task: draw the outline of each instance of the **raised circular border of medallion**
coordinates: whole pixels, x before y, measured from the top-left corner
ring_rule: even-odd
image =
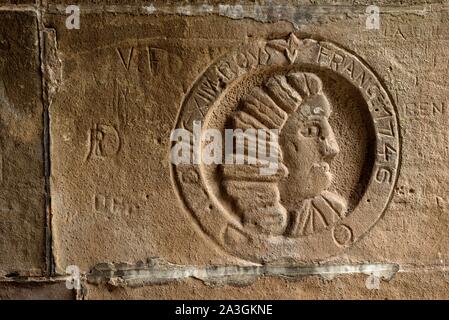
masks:
[[[364,194],[354,210],[329,230],[300,238],[253,236],[246,233],[242,226],[217,201],[203,178],[201,165],[189,164],[171,165],[172,176],[178,195],[186,209],[197,222],[204,233],[218,245],[233,256],[260,263],[286,259],[303,262],[310,261],[317,261],[336,255],[355,242],[373,226],[382,215],[390,201],[397,179],[401,151],[397,111],[388,93],[368,66],[353,54],[330,42],[310,39],[298,39],[293,33],[286,39],[260,40],[243,46],[219,59],[209,67],[195,83],[183,102],[175,128],[183,128],[192,132],[193,121],[200,121],[204,125],[206,115],[233,82],[257,68],[300,66],[311,66],[337,73],[349,81],[361,94],[367,103],[376,136],[375,157],[371,177]]]

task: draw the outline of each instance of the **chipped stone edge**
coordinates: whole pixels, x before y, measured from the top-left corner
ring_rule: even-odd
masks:
[[[89,289],[88,285],[104,285],[110,288],[134,288],[159,285],[166,285],[172,283],[181,283],[189,279],[198,279],[205,285],[211,287],[222,287],[226,286],[241,287],[250,286],[263,277],[270,277],[295,281],[300,281],[308,277],[319,277],[327,281],[331,281],[341,276],[355,274],[363,274],[367,276],[365,283],[367,290],[380,289],[380,281],[389,282],[399,273],[428,273],[432,272],[449,273],[449,266],[443,265],[422,266],[412,265],[401,265],[394,263],[375,263],[332,265],[319,265],[315,266],[297,265],[290,266],[280,265],[260,265],[246,266],[230,265],[226,266],[216,265],[200,267],[172,264],[160,258],[150,258],[145,262],[140,261],[135,264],[127,263],[99,263],[89,272],[80,274],[80,287],[76,289],[69,288],[74,277],[66,275],[60,275],[49,277],[18,276],[0,277],[0,283],[29,284],[66,283],[68,290],[75,290],[75,299],[80,300],[86,299]],[[369,283],[374,279],[374,283]]]
[[[340,275],[349,274],[363,274],[376,277],[389,282],[400,270],[400,265],[392,263],[385,263],[342,265],[326,265],[308,266],[296,265],[292,266],[278,265],[265,265],[243,266],[231,265],[225,266],[215,265],[203,267],[198,267],[172,264],[160,258],[151,258],[144,262],[139,262],[135,264],[123,263],[99,263],[88,273],[84,275],[87,283],[96,285],[105,284],[116,287],[138,287],[157,284],[163,284],[192,278],[200,280],[206,285],[213,286],[233,285],[238,286],[251,285],[261,277],[277,277],[291,279],[300,279],[307,276],[319,276],[326,280],[331,280]]]
[[[300,4],[296,6],[289,4],[275,4],[277,3],[265,4],[208,4],[166,5],[154,4],[150,2],[145,5],[103,5],[79,4],[81,14],[119,13],[137,15],[166,15],[197,16],[216,15],[233,19],[251,19],[258,22],[269,23],[282,22],[282,21],[291,23],[296,30],[300,30],[303,25],[313,23],[323,24],[329,17],[343,19],[353,16],[357,17],[366,15],[366,11],[367,5],[357,4],[352,5],[326,4]],[[445,4],[422,4],[418,5],[389,5],[381,6],[380,15],[386,15],[411,14],[423,16],[429,13],[436,12],[449,11],[449,5]],[[65,10],[67,4],[51,4],[42,9],[47,13],[66,15]]]

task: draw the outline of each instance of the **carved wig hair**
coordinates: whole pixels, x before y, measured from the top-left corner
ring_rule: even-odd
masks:
[[[275,235],[283,234],[287,225],[287,213],[285,208],[281,205],[278,184],[288,173],[287,168],[282,163],[282,151],[278,149],[279,159],[279,166],[275,175],[261,175],[259,170],[262,164],[248,164],[248,155],[252,144],[245,143],[245,149],[246,163],[241,165],[223,165],[223,183],[225,191],[232,198],[236,210],[239,214],[246,229],[266,234]],[[310,98],[322,94],[322,82],[315,74],[303,72],[292,72],[285,76],[277,75],[270,78],[260,87],[255,88],[241,99],[241,105],[238,111],[233,114],[231,118],[233,129],[241,129],[245,131],[249,129],[263,129],[267,130],[276,129],[280,132],[291,114],[300,111],[299,107],[305,103]],[[244,135],[246,141],[252,138]],[[254,155],[256,150],[252,150]]]

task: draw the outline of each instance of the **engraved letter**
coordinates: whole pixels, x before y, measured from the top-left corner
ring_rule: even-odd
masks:
[[[390,169],[386,167],[379,167],[377,170],[375,177],[376,181],[380,183],[385,183],[383,182],[391,183],[392,179],[392,174],[391,169]]]

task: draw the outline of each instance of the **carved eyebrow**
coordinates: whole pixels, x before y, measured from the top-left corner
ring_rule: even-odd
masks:
[[[305,118],[310,119],[308,118],[313,118],[317,116],[328,116],[328,115],[324,109],[320,107],[313,107],[307,104],[306,104],[301,107],[300,112]]]

